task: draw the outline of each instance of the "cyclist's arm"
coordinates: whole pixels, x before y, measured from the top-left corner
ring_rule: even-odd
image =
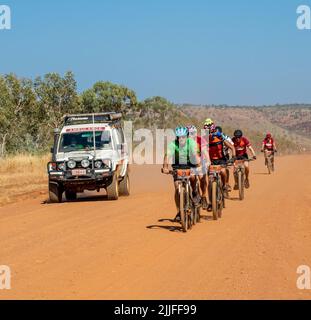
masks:
[[[190,159],[194,159],[197,166],[198,168],[201,164],[201,161],[200,152],[199,152],[197,144],[192,140],[191,141],[189,144],[189,148],[188,152],[189,152]]]
[[[248,148],[251,152],[254,158],[255,156],[256,158],[256,154],[252,146],[250,145],[249,144]]]
[[[173,144],[169,144],[168,147],[167,152],[165,154],[163,161],[163,169],[167,169],[168,171],[169,166],[169,162],[172,158],[175,150],[175,146]]]
[[[265,149],[265,143],[263,141],[261,151],[263,152]]]
[[[208,165],[210,162],[210,158],[207,146],[204,146],[201,151],[202,153],[202,159],[204,159]]]
[[[274,141],[273,145],[273,149],[275,153],[277,150],[276,143]]]
[[[235,145],[230,144],[228,141],[224,141],[224,145],[230,149],[232,153],[232,157],[236,157],[236,150],[234,146]]]

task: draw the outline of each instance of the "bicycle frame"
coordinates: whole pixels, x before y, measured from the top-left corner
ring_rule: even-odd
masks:
[[[209,182],[208,186],[209,190],[209,194],[211,197],[212,204],[213,210],[213,214],[214,220],[216,220],[221,217],[222,213],[222,208],[226,207],[225,206],[224,194],[223,190],[223,186],[221,177],[221,173],[222,169],[227,166],[219,165],[212,165],[209,167],[208,178]],[[212,187],[215,182],[216,184],[216,192],[213,197],[213,187]]]
[[[191,228],[194,223],[194,212],[193,214],[194,204],[192,194],[192,189],[190,181],[191,175],[190,169],[177,169],[169,172],[174,176],[174,177],[178,184],[178,195],[184,197],[183,209],[182,211],[180,207],[181,218],[181,222],[184,232]]]

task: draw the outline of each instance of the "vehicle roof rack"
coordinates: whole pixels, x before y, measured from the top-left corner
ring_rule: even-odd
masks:
[[[111,112],[106,112],[102,113],[95,113],[77,114],[73,114],[65,115],[63,118],[65,127],[67,125],[89,124],[94,122],[95,123],[113,123],[118,122],[122,119],[122,115],[121,113]]]

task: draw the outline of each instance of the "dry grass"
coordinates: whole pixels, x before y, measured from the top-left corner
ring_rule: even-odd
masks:
[[[49,159],[49,155],[43,156],[17,155],[19,156],[9,157],[4,159],[0,159],[0,206],[23,198],[33,192],[47,189],[47,179],[46,166]]]

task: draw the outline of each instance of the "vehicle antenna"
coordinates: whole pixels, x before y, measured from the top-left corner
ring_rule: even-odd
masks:
[[[94,114],[92,114],[93,126],[93,139],[94,155],[94,161],[96,158],[96,144],[95,137],[96,139],[95,130],[95,118]]]

